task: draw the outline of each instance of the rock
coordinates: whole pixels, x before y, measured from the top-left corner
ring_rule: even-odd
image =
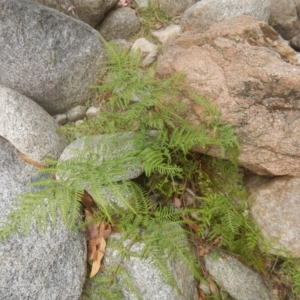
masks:
[[[300,50],[300,34],[299,34],[295,36],[290,40],[290,46],[294,49],[299,52]]]
[[[135,287],[137,287],[141,295],[141,299],[146,300],[168,300],[172,299],[181,300],[194,300],[198,299],[196,291],[196,285],[194,277],[185,265],[175,260],[169,262],[170,267],[180,290],[181,290],[182,294],[180,294],[173,288],[167,284],[150,258],[146,259],[142,259],[137,256],[132,256],[128,259],[123,259],[118,251],[110,247],[110,240],[107,245],[104,263],[106,272],[119,265],[123,266],[129,273]],[[122,282],[122,278],[119,278],[119,287],[121,285],[122,299],[127,300],[135,300],[137,299],[133,293],[131,293],[125,289],[126,285]],[[135,243],[130,249],[130,251],[139,254],[141,254],[145,244],[139,243]],[[114,234],[108,239],[120,239],[121,235],[119,234]],[[104,273],[100,273],[96,276],[105,276],[105,270]]]
[[[259,176],[254,176],[247,179],[246,184],[249,194],[249,201],[252,205],[251,210],[251,214],[254,220],[260,229],[267,243],[272,243],[271,253],[278,254],[286,256],[288,254],[280,250],[287,249],[293,257],[300,257],[300,226],[299,222],[300,204],[300,200],[299,196],[300,192],[300,178],[287,176],[276,178],[263,178]]]
[[[0,83],[28,97],[36,102],[52,115],[62,113],[74,106],[84,102],[89,90],[89,86],[94,82],[94,77],[98,69],[98,63],[104,60],[104,48],[99,38],[99,33],[86,24],[52,9],[28,0],[0,0],[1,17],[0,30],[0,41],[1,45],[0,52]]]
[[[53,117],[58,124],[63,125],[67,123],[67,118],[66,114],[57,114],[59,115],[54,115]]]
[[[152,30],[152,34],[160,43],[165,44],[169,41],[181,35],[182,33],[181,27],[178,25],[171,25],[159,30],[153,31]]]
[[[134,10],[128,7],[123,7],[109,12],[104,20],[100,25],[98,29],[102,36],[108,41],[115,39],[127,39],[129,38],[139,31],[141,27],[141,23],[139,19],[136,15]]]
[[[238,0],[229,0],[225,1],[213,0],[203,0],[196,3],[188,9],[183,13],[181,24],[183,31],[190,30],[194,30],[198,32],[203,32],[210,26],[220,22],[231,18],[236,16],[247,15],[252,16],[258,20],[267,22],[269,17],[270,11],[270,4],[271,0],[266,0],[262,1],[258,0],[244,0],[242,3]]]
[[[158,47],[154,44],[153,44],[146,39],[144,38],[140,38],[136,40],[132,46],[131,51],[135,51],[138,50],[141,52],[142,56],[142,66],[145,67],[146,67],[152,64],[156,59],[158,55]]]
[[[133,142],[134,135],[131,131],[130,133],[100,135],[91,137],[87,137],[79,138],[67,146],[63,152],[60,158],[61,161],[64,161],[81,156],[85,156],[93,153],[97,158],[95,163],[101,165],[103,161],[116,160],[120,158],[124,157],[124,155],[129,153],[133,153],[137,150],[134,141]],[[118,181],[136,178],[141,175],[143,171],[141,166],[141,162],[137,158],[135,159],[131,158],[125,165],[119,166],[119,173],[113,179],[113,181]],[[58,174],[59,177],[64,176],[68,176],[63,174]],[[90,186],[86,183],[86,189]]]
[[[299,34],[300,34],[300,21],[298,18],[296,4],[294,0],[271,0],[270,11],[269,23],[284,39],[288,40]]]
[[[185,95],[189,95],[192,90],[212,101],[220,111],[222,120],[226,124],[232,124],[241,145],[239,160],[241,165],[260,175],[285,175],[300,176],[300,156],[299,152],[300,142],[300,108],[298,99],[300,94],[300,87],[298,81],[300,73],[296,52],[287,45],[279,35],[268,25],[249,16],[240,16],[222,22],[199,34],[187,32],[169,44],[159,58],[156,71],[158,76],[162,77],[174,75],[179,71],[185,71],[184,85],[185,89]],[[191,113],[185,117],[193,124],[197,124],[197,118],[201,120],[201,108],[193,102],[186,102],[191,104]],[[215,148],[204,149],[197,150],[215,156],[220,156]],[[188,101],[187,97],[181,101]]]
[[[74,122],[78,120],[83,118],[84,117],[86,113],[86,109],[85,106],[79,106],[81,105],[77,106],[76,106],[67,111],[66,115],[67,115],[68,122]]]
[[[86,112],[86,117],[88,118],[92,118],[98,116],[100,111],[100,108],[92,106],[91,107],[90,106]]]
[[[14,145],[19,152],[34,161],[42,164],[44,158],[57,158],[65,147],[65,142],[63,138],[56,133],[58,126],[54,119],[39,106],[34,102],[26,97],[10,89],[0,85],[0,135]]]
[[[205,264],[206,268],[210,274],[218,284],[236,300],[271,300],[271,295],[264,283],[260,275],[244,265],[236,259],[227,254],[223,252],[216,258],[214,254],[209,254],[204,257]]]
[[[85,122],[82,120],[78,120],[76,121],[75,122],[75,126],[79,126]]]
[[[57,224],[57,231],[50,226],[45,234],[39,234],[34,225],[30,230],[28,235],[24,236],[17,234],[10,238],[0,242],[0,299],[29,299],[60,300],[79,299],[81,294],[86,272],[86,245],[84,233],[80,231],[71,232],[64,226],[58,217]],[[5,215],[9,213],[13,206],[13,199],[17,194],[29,191],[27,186],[36,176],[34,166],[26,163],[19,158],[17,151],[8,141],[0,137],[0,215],[0,223],[2,224],[5,220]],[[47,143],[44,146],[42,133],[37,130],[35,134],[41,138],[37,145],[32,143],[32,146],[51,149]],[[54,137],[52,144],[58,148],[60,144],[56,142]],[[41,116],[33,114],[31,119],[39,119]]]
[[[72,17],[74,17],[86,23],[95,28],[101,21],[104,17],[107,12],[117,5],[118,0],[63,0],[65,1],[57,0],[36,0],[40,3],[44,5],[49,7],[54,8]]]
[[[156,0],[156,2],[163,11],[164,11],[171,16],[175,16],[178,14],[182,13],[188,8],[197,2],[197,0],[175,0],[177,1],[171,0]]]
[[[149,0],[135,0],[135,1],[138,6],[138,7],[143,8],[147,8],[149,5]]]

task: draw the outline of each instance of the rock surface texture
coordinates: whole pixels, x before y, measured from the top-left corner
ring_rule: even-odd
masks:
[[[44,158],[58,158],[65,146],[65,141],[56,133],[58,127],[54,119],[39,106],[34,102],[26,97],[6,87],[0,86],[0,135],[14,145],[19,152],[25,155],[34,161],[42,163]]]
[[[298,13],[296,3],[296,1],[292,0],[271,0],[269,22],[274,28],[283,38],[288,40],[299,34],[300,34],[300,20],[298,17]]]
[[[300,142],[300,108],[298,98],[300,94],[300,87],[298,81],[300,74],[296,52],[287,45],[279,35],[268,25],[249,16],[240,16],[225,21],[212,27],[202,34],[186,32],[167,47],[159,58],[157,68],[157,74],[162,77],[172,75],[182,70],[185,72],[185,90],[188,97],[191,89],[215,103],[220,111],[224,123],[233,124],[241,145],[241,152],[239,158],[241,165],[260,175],[300,175],[300,156],[299,152]],[[218,155],[214,149],[199,150],[212,155]],[[191,104],[196,114],[202,111],[197,105]],[[196,121],[192,116],[188,116],[192,122]]]
[[[88,92],[88,87],[93,83],[99,61],[103,60],[104,51],[97,31],[86,24],[52,9],[28,0],[21,1],[17,0],[0,0],[0,45],[0,83],[15,90],[33,100],[51,114],[60,113],[83,101]]]
[[[99,25],[98,29],[102,36],[108,41],[114,39],[126,39],[130,37],[134,34],[138,32],[141,27],[141,21],[136,15],[134,10],[128,7],[124,7],[113,11],[109,12],[104,21]]]
[[[217,258],[212,254],[204,256],[205,265],[209,273],[213,276],[217,283],[225,289],[234,299],[239,300],[271,300],[271,296],[269,292],[261,278],[260,275],[244,265],[236,259],[222,252]]]
[[[141,295],[143,300],[168,300],[172,299],[177,300],[194,300],[198,299],[196,291],[195,279],[192,274],[185,265],[175,261],[170,261],[169,263],[171,271],[181,291],[181,295],[173,288],[164,282],[164,280],[160,275],[157,269],[154,265],[151,259],[140,259],[142,258],[132,256],[128,260],[124,260],[120,257],[120,253],[117,251],[113,251],[109,248],[107,248],[107,254],[105,260],[105,264],[107,268],[118,265],[123,265],[132,277],[133,282],[138,289]],[[137,300],[136,296],[132,293],[128,292],[125,288],[122,290],[123,300]],[[141,253],[144,247],[143,243],[135,243],[130,249],[132,252]],[[120,234],[114,234],[111,238],[116,239],[120,238]],[[103,274],[99,274],[99,276],[103,276]],[[122,283],[122,278],[120,278],[120,279]]]
[[[63,300],[78,299],[81,294],[86,271],[86,250],[85,237],[82,231],[71,232],[58,220],[56,231],[50,226],[46,234],[39,233],[33,224],[27,236],[23,236],[16,234],[12,237],[1,242],[0,245],[0,299],[26,299]],[[27,184],[35,180],[34,173],[35,167],[22,161],[19,157],[15,147],[2,137],[0,137],[0,211],[1,209],[0,220],[1,223],[5,221],[5,215],[9,213],[13,206],[13,199],[18,194],[28,191]],[[40,148],[46,147],[42,142],[39,145]],[[34,115],[35,119],[41,117],[41,115]]]
[[[106,13],[111,9],[117,5],[118,0],[63,0],[65,1],[57,0],[36,0],[40,3],[46,6],[59,10],[68,15],[76,18],[88,24],[93,27],[96,27],[101,21]]]
[[[249,193],[249,200],[252,204],[251,211],[251,215],[261,230],[266,242],[271,242],[273,246],[270,253],[279,253],[284,256],[287,254],[279,250],[286,249],[294,257],[300,257],[300,226],[299,222],[300,192],[300,178],[291,177],[287,176],[271,179],[255,176],[248,179],[246,183]]]
[[[270,11],[270,0],[266,0],[262,1],[258,0],[228,0],[224,1],[216,0],[201,0],[196,3],[188,9],[185,12],[182,18],[181,23],[184,31],[192,29],[196,31],[201,32],[205,31],[210,26],[233,17],[243,15],[247,15],[252,16],[257,19],[263,21],[267,22],[269,17]]]

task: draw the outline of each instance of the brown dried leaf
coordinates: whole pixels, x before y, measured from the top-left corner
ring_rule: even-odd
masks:
[[[105,253],[106,243],[105,239],[102,236],[101,240],[100,245],[97,251],[95,259],[93,260],[92,269],[90,274],[90,278],[91,278],[97,274],[101,266],[101,262],[103,257]]]
[[[207,280],[209,284],[210,289],[213,294],[213,295],[217,297],[218,295],[218,290],[216,285],[213,280],[209,277],[207,277]]]
[[[176,208],[180,208],[182,204],[180,199],[176,197],[175,196],[173,200],[173,204]]]

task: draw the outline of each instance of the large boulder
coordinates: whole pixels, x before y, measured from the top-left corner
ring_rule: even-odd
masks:
[[[33,100],[51,114],[55,114],[63,112],[76,104],[82,103],[88,92],[88,88],[94,81],[94,77],[97,71],[99,62],[104,59],[104,49],[99,37],[99,33],[88,25],[55,10],[28,0],[21,1],[17,0],[0,0],[0,45],[0,83],[15,90]]]
[[[238,300],[270,300],[272,299],[271,295],[263,281],[260,275],[252,270],[248,267],[244,265],[235,258],[223,252],[222,252],[216,257],[213,252],[205,256],[204,255],[205,266],[207,270],[217,283],[235,299]]]
[[[56,231],[50,226],[46,235],[39,233],[34,225],[27,236],[16,234],[12,237],[0,242],[0,299],[32,299],[55,300],[79,299],[85,278],[86,268],[86,251],[85,238],[83,232],[69,232],[63,224],[59,220]],[[28,191],[27,185],[36,179],[34,172],[36,167],[21,160],[15,148],[4,138],[0,137],[0,225],[5,221],[5,215],[9,213],[13,207],[13,199],[18,194]],[[41,116],[33,116],[37,119]],[[42,143],[39,147],[43,147]]]
[[[56,230],[49,224],[46,234],[40,234],[33,222],[28,235],[24,236],[18,233],[7,239],[0,242],[0,299],[40,299],[47,300],[78,299],[81,293],[86,271],[86,244],[83,232],[69,232],[58,216]],[[57,160],[64,147],[64,141],[56,134],[57,126],[53,118],[35,103],[29,99],[3,86],[0,90],[0,227],[6,220],[6,216],[14,207],[14,199],[18,194],[35,190],[27,185],[39,179],[41,175],[35,173],[36,167],[44,157],[50,157]]]
[[[37,104],[26,97],[10,89],[0,85],[0,135],[14,145],[19,152],[37,163],[43,163],[43,158],[58,158],[65,146],[65,142],[63,138],[57,134],[58,126],[54,119]]]
[[[233,17],[243,15],[247,15],[252,16],[259,20],[267,22],[269,17],[270,11],[270,0],[243,0],[242,2],[239,0],[228,0],[224,1],[216,0],[203,0],[198,2],[185,11],[182,17],[181,24],[184,30],[195,30],[199,32],[205,31],[208,27],[224,20],[229,19]]]
[[[300,207],[300,200],[299,196],[300,192],[300,178],[287,176],[272,178],[264,178],[260,176],[252,176],[246,179],[246,184],[249,194],[249,201],[251,204],[251,215],[263,234],[266,242],[272,245],[270,252],[276,254],[287,255],[291,255],[294,257],[300,257],[300,225],[299,221]]]
[[[188,98],[192,90],[212,101],[220,111],[223,122],[233,125],[241,145],[241,151],[239,157],[240,164],[260,175],[300,175],[300,156],[299,152],[300,142],[300,112],[299,102],[300,88],[298,80],[300,73],[296,52],[286,44],[282,38],[270,27],[266,23],[258,21],[250,16],[239,16],[215,25],[203,33],[186,32],[169,45],[158,60],[157,73],[161,77],[173,75],[179,71],[185,71],[184,90]],[[191,101],[194,112],[190,119],[196,115],[201,119],[201,108]],[[197,149],[201,151],[214,156],[220,155],[213,149]]]
[[[102,20],[107,12],[115,6],[116,6],[119,0],[63,0],[65,1],[58,0],[36,0],[40,3],[44,5],[49,7],[54,8],[70,16],[77,18],[95,28]]]

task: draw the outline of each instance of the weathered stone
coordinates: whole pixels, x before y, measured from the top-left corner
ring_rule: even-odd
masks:
[[[198,299],[196,289],[196,285],[194,277],[186,265],[178,261],[173,260],[169,260],[169,266],[181,292],[180,294],[172,287],[167,284],[150,258],[144,259],[139,258],[138,256],[143,250],[145,244],[137,243],[130,247],[130,251],[137,253],[137,256],[132,256],[128,259],[123,259],[117,250],[111,250],[109,241],[106,249],[106,253],[104,261],[105,269],[109,271],[113,267],[120,265],[124,267],[130,275],[132,279],[132,282],[139,292],[143,300],[168,300],[172,299],[181,300],[194,300]],[[122,281],[122,277],[118,278],[118,279],[122,294],[124,300],[137,300],[136,296],[132,293],[126,290],[126,285]],[[110,237],[110,239],[120,239],[121,235],[119,234],[115,234]],[[96,276],[105,276],[105,271],[100,273]]]
[[[239,300],[271,300],[271,295],[264,283],[260,275],[244,265],[236,259],[229,255],[223,252],[216,258],[213,254],[209,254],[204,257],[205,264],[206,268],[210,274],[221,287],[231,295],[234,299]]]
[[[141,27],[141,23],[139,19],[136,15],[134,10],[128,7],[124,7],[112,11],[108,13],[104,20],[98,28],[102,36],[108,41],[115,39],[127,39],[134,35],[134,34],[138,32]]]
[[[300,156],[299,152],[300,142],[300,106],[299,102],[300,88],[298,81],[300,74],[296,52],[286,44],[284,40],[268,25],[249,16],[239,16],[218,24],[201,34],[187,32],[170,44],[158,59],[157,74],[162,77],[173,75],[179,71],[185,71],[185,95],[189,96],[192,90],[212,101],[220,111],[224,123],[233,125],[241,145],[241,150],[239,158],[240,164],[260,175],[287,175],[300,176]],[[201,118],[201,108],[193,102],[189,102],[194,112],[187,117],[193,123],[197,124]],[[197,149],[215,157],[220,154],[214,149]]]
[[[228,0],[224,1],[214,0],[203,0],[198,2],[192,6],[183,14],[181,23],[183,31],[190,30],[194,30],[198,32],[203,32],[210,26],[220,22],[224,20],[229,19],[236,16],[247,15],[252,16],[261,21],[267,22],[269,17],[270,11],[270,0],[243,0],[243,3],[239,0]]]
[[[149,4],[149,0],[135,0],[136,4],[137,2],[138,7],[143,8],[147,8]]]
[[[178,14],[183,13],[186,9],[190,7],[198,1],[196,0],[175,0],[177,1],[171,0],[155,0],[154,3],[158,4],[160,8],[168,14],[172,16],[176,16]]]
[[[88,25],[55,10],[28,0],[0,0],[0,45],[0,83],[15,90],[33,100],[51,114],[62,113],[77,104],[83,103],[89,91],[88,87],[93,83],[95,74],[98,70],[98,63],[104,59],[104,49],[99,38],[99,33]]]
[[[32,160],[37,162],[42,163],[44,158],[57,158],[65,147],[65,142],[63,138],[56,133],[58,126],[54,119],[39,106],[34,102],[26,97],[10,89],[0,85],[0,135],[13,144],[21,154],[25,155]]]
[[[49,226],[46,234],[39,233],[34,225],[31,228],[28,235],[24,236],[17,234],[10,238],[0,242],[0,299],[29,299],[60,300],[79,299],[85,278],[86,268],[86,245],[84,233],[79,231],[71,232],[63,225],[58,216],[56,230],[51,226]],[[9,213],[13,207],[13,199],[17,194],[29,191],[27,185],[36,179],[35,167],[22,161],[18,156],[17,150],[6,140],[0,137],[0,221],[1,225],[6,220],[5,215]],[[36,134],[40,136],[39,148],[43,146],[43,135],[37,131]],[[53,143],[58,149],[60,146],[54,139]],[[35,114],[31,118],[38,118]]]
[[[132,46],[131,51],[135,51],[138,50],[141,52],[142,56],[142,66],[145,67],[146,67],[152,64],[156,59],[158,55],[158,46],[148,41],[148,40],[144,38],[140,38],[136,40]]]
[[[91,118],[95,117],[99,115],[100,109],[99,107],[95,107],[93,106],[89,108],[88,109],[86,112],[86,116],[87,118]]]
[[[267,243],[269,242],[273,245],[269,252],[276,254],[287,255],[283,250],[288,250],[293,257],[300,257],[300,226],[299,222],[300,206],[300,178],[295,177],[295,178],[286,176],[272,179],[258,176],[254,176],[247,179],[246,184],[249,194],[249,201],[252,205],[251,210],[252,217],[259,227]]]
[[[73,122],[83,118],[84,117],[86,113],[86,109],[85,106],[81,106],[79,105],[77,106],[76,106],[67,111],[66,115],[67,115],[68,122]]]
[[[300,21],[298,18],[296,4],[294,0],[271,0],[270,11],[269,23],[283,38],[288,40],[297,35],[300,34]]]
[[[101,21],[106,13],[114,7],[116,6],[119,0],[63,0],[65,1],[57,0],[36,0],[40,3],[44,5],[49,7],[54,8],[72,17],[74,17],[88,24],[93,27],[96,27]]]
[[[59,115],[54,115],[53,117],[58,124],[63,125],[67,123],[67,118],[66,114],[57,114]]]
[[[290,40],[290,46],[297,51],[300,51],[300,34],[299,34],[295,36]]]
[[[115,160],[123,157],[127,153],[132,153],[136,151],[136,147],[134,141],[134,134],[131,132],[127,133],[119,134],[110,134],[88,137],[79,138],[66,147],[62,154],[60,158],[61,161],[64,161],[81,156],[83,157],[89,155],[93,154],[96,156],[98,165],[101,165],[103,161]],[[111,180],[118,181],[136,178],[137,177],[142,174],[143,171],[141,165],[141,160],[133,158],[126,163],[128,164],[119,167],[120,171],[119,175],[117,175]],[[62,174],[57,174],[59,178],[68,175]],[[86,188],[89,188],[89,183],[86,183]]]
[[[152,34],[160,43],[165,44],[169,41],[175,38],[180,35],[181,35],[182,31],[180,26],[178,25],[171,25],[159,30],[152,31]]]

